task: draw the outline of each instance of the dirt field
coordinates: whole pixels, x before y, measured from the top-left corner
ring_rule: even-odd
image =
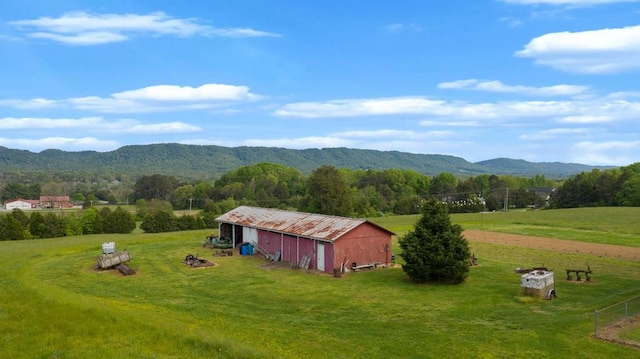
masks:
[[[491,243],[522,247],[550,250],[558,252],[591,254],[606,257],[630,259],[640,259],[640,248],[636,247],[629,247],[603,244],[589,243],[556,239],[491,232],[479,230],[467,230],[463,232],[464,237],[470,242],[478,242]]]

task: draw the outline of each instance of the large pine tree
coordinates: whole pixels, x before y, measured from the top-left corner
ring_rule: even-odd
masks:
[[[412,281],[421,283],[432,281],[458,284],[466,279],[469,270],[468,261],[470,253],[468,242],[462,235],[462,227],[451,223],[446,206],[437,200],[432,199],[422,203],[422,216],[415,225],[414,230],[409,232],[399,241],[402,251],[401,256],[405,262],[403,269]]]
[[[326,165],[322,165],[312,172],[308,180],[308,195],[301,207],[303,210],[314,213],[342,216],[351,216],[353,211],[353,205],[351,197],[350,188],[340,171],[334,167]]]

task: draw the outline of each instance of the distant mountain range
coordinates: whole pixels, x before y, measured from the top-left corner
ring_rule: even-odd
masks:
[[[83,151],[79,152],[69,152],[58,150],[47,150],[37,153],[24,150],[11,149],[0,146],[0,172],[36,172],[43,171],[126,174],[133,176],[156,174],[170,175],[185,179],[214,179],[236,168],[262,162],[277,163],[296,168],[304,173],[309,173],[318,167],[325,164],[339,168],[384,170],[385,169],[410,169],[429,175],[436,175],[444,172],[448,172],[460,177],[476,176],[482,174],[509,175],[524,177],[540,175],[550,178],[565,178],[579,173],[593,170],[615,168],[604,166],[592,166],[574,163],[542,162],[537,163],[505,158],[501,158],[472,163],[455,156],[432,154],[416,154],[394,151],[384,151],[338,148],[296,150],[270,147],[231,147],[172,144],[135,145],[125,146],[110,152]]]

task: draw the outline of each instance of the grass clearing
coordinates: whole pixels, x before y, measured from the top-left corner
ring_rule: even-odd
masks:
[[[520,357],[577,357],[588,358],[629,357],[637,354],[636,350],[593,339],[593,311],[639,294],[637,262],[578,254],[568,254],[473,242],[472,250],[480,260],[480,266],[471,268],[468,280],[461,286],[411,284],[400,267],[350,274],[340,279],[329,276],[285,269],[262,270],[263,260],[253,256],[213,257],[211,250],[200,247],[209,230],[160,234],[102,235],[0,243],[0,356],[15,358],[180,358],[198,356],[205,358],[401,358],[480,357],[487,358]],[[556,275],[557,300],[547,301],[520,295],[519,278],[513,269],[531,261],[545,264],[551,268],[562,268],[577,261],[588,261],[595,273],[592,283],[564,282],[562,272]],[[112,242],[120,249],[126,248],[133,257],[130,266],[138,269],[136,276],[122,277],[112,271],[97,272],[92,268],[104,242]],[[410,229],[417,218],[413,215],[373,220],[400,234]],[[180,263],[188,253],[215,261],[216,267],[193,269]],[[506,216],[492,226],[514,230],[524,220],[518,215],[513,220]],[[452,220],[466,227],[473,219],[472,215],[453,215]],[[572,222],[558,214],[559,223],[548,222],[545,226],[553,228]],[[635,228],[622,228],[621,236],[631,235]],[[535,227],[540,218],[523,225]],[[573,215],[583,217],[588,215],[577,210]],[[595,232],[615,225],[601,225]]]
[[[488,212],[450,215],[452,222],[462,225],[464,229],[478,229],[490,231],[580,241],[585,242],[611,244],[636,247],[640,247],[640,207],[596,207],[590,208],[547,210],[517,210],[505,212]],[[400,235],[411,229],[419,217],[414,215],[375,218],[371,220],[390,229]]]

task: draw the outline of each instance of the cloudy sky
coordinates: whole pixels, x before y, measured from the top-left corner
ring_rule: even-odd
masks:
[[[111,151],[125,145],[169,142],[200,145],[285,147],[293,149],[343,147],[459,156],[473,162],[502,157],[539,162],[573,162],[594,165],[628,165],[640,160],[640,0],[396,0],[392,1],[294,0],[179,1],[153,0],[96,2],[92,0],[57,1],[27,0],[1,3],[0,7],[0,146],[37,152],[47,149]]]

